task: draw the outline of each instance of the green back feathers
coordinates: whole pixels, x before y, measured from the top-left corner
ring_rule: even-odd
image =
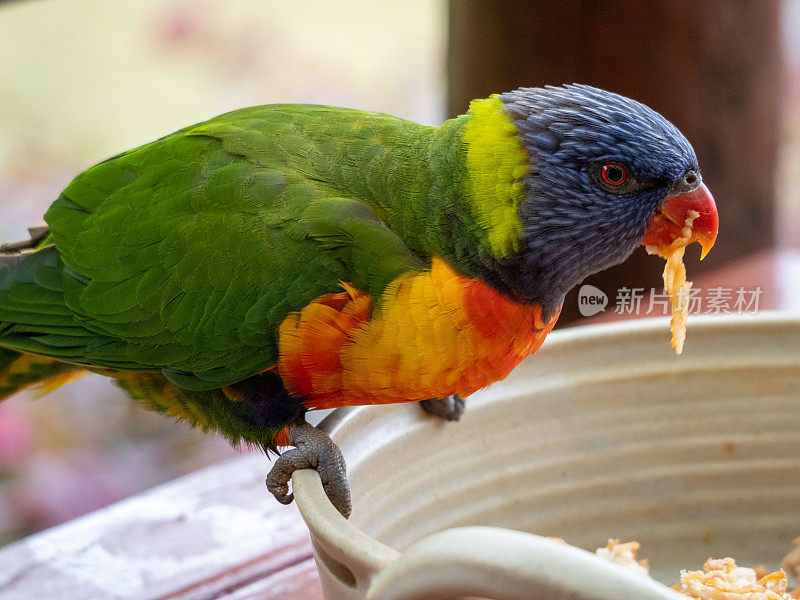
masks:
[[[45,215],[63,262],[63,298],[79,323],[105,341],[92,349],[92,365],[139,370],[159,369],[184,388],[209,389],[239,381],[274,364],[277,359],[276,332],[284,318],[321,295],[338,290],[339,281],[350,281],[376,295],[399,274],[424,265],[375,214],[383,210],[377,199],[392,197],[382,182],[394,176],[390,149],[412,150],[399,142],[423,129],[396,118],[322,107],[254,107],[224,115],[111,159],[77,176]]]

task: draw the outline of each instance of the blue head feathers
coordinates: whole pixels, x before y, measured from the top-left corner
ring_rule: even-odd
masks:
[[[500,278],[518,295],[552,309],[557,308],[566,293],[588,275],[624,261],[642,241],[650,218],[674,186],[690,172],[699,177],[697,159],[691,145],[676,127],[659,114],[640,103],[622,96],[585,85],[569,85],[564,87],[524,88],[499,96],[517,129],[530,158],[526,184],[526,198],[520,210],[524,231],[519,254],[501,269]]]

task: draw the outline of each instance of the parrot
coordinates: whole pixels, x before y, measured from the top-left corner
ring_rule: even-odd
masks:
[[[715,243],[718,227],[717,205],[702,178],[695,151],[684,135],[661,114],[630,98],[583,84],[568,85],[522,88],[471,101],[466,112],[435,127],[385,114],[319,105],[273,104],[234,110],[107,159],[77,175],[53,202],[29,240],[0,247],[0,400],[29,385],[49,390],[89,371],[110,377],[133,399],[168,416],[278,455],[266,478],[267,489],[284,505],[293,500],[289,485],[294,470],[315,468],[333,505],[347,518],[352,507],[344,457],[329,435],[306,421],[308,410],[417,401],[428,413],[458,421],[467,396],[507,376],[522,360],[536,352],[555,325],[567,292],[588,276],[626,260],[638,246],[690,236],[706,253]]]

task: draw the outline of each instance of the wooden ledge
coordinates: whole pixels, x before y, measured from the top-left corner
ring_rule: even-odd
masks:
[[[108,600],[205,599],[268,600],[287,597],[296,600],[321,600],[322,595],[307,529],[295,506],[280,506],[266,491],[264,479],[270,463],[263,455],[248,455],[215,465],[0,549],[0,596],[5,600],[43,598]]]

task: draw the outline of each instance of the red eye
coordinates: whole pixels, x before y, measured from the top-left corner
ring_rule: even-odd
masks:
[[[602,178],[605,183],[612,186],[618,186],[623,184],[627,179],[627,172],[626,168],[619,164],[613,163],[611,164],[603,165],[601,173]]]

